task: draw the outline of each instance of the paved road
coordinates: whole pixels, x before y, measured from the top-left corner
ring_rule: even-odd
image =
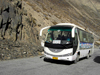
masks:
[[[54,61],[50,60],[45,62],[42,57],[41,59],[40,56],[36,57],[32,58],[34,57],[21,59],[12,60],[4,61],[0,61],[0,75],[100,75],[100,51],[99,49],[95,49],[95,54],[94,52],[93,56],[88,59],[84,59],[80,60],[77,64],[75,64],[68,62]]]

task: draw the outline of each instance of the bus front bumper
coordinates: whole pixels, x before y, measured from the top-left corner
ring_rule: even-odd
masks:
[[[46,58],[56,60],[60,60],[69,61],[73,61],[74,60],[72,56],[62,56],[64,57],[53,56],[45,54],[44,53],[45,57]]]

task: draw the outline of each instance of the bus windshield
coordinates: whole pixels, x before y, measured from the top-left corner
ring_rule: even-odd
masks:
[[[69,44],[72,40],[71,35],[72,27],[51,27],[48,31],[47,38],[46,36],[46,41],[47,43],[58,44]]]

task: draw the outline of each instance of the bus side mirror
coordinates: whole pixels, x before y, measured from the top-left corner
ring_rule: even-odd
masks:
[[[42,40],[42,31],[46,29],[51,27],[52,26],[48,26],[43,28],[40,30],[40,36],[41,46],[44,47],[44,42],[46,41]]]
[[[41,41],[41,46],[44,47],[44,40]]]

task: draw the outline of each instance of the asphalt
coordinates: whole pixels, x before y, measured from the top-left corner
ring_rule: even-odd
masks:
[[[84,58],[79,61],[79,62],[75,64],[71,62],[63,61],[46,60],[43,59],[45,58],[40,58],[41,56],[26,58],[20,59],[8,60],[4,61],[0,61],[0,75],[100,75],[100,51],[99,49],[95,49],[95,51],[93,55],[88,59]]]

